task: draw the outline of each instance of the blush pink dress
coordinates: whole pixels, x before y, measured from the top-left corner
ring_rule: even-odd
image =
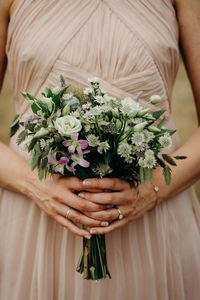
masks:
[[[46,214],[31,200],[22,195],[2,189],[0,200],[0,300],[103,300],[107,299],[124,300],[200,300],[200,207],[191,188],[161,204],[138,220],[116,231],[106,235],[108,263],[112,278],[96,282],[84,280],[75,270],[82,246],[82,239],[61,226]],[[87,78],[93,76],[98,76],[101,81],[101,88],[117,98],[136,95],[139,91],[143,91],[143,101],[147,100],[151,94],[160,94],[163,100],[159,107],[165,109],[169,127],[174,127],[170,114],[170,107],[172,90],[179,63],[178,39],[179,35],[175,11],[170,0],[25,0],[21,0],[14,15],[10,21],[6,48],[16,110],[18,114],[26,109],[27,116],[30,112],[27,103],[19,93],[23,90],[38,95],[47,86],[54,87],[59,85],[59,75],[63,74],[67,82],[80,87],[88,85]],[[9,145],[17,152],[27,158],[26,154],[17,148],[14,137]],[[178,135],[175,135],[173,150],[179,147]]]

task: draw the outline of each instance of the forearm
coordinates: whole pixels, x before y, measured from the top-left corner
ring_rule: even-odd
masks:
[[[1,156],[0,163],[0,186],[9,190],[27,195],[28,191],[28,187],[31,183],[31,181],[37,181],[37,184],[39,184],[39,180],[37,180],[37,176],[36,171],[32,172],[31,167],[28,165],[26,160],[19,155],[13,150],[7,146],[0,142],[0,158]]]
[[[197,130],[185,144],[178,149],[171,155],[172,157],[177,156],[186,156],[188,159],[180,160],[176,160],[177,166],[170,166],[172,170],[172,179],[170,187],[165,185],[164,178],[162,175],[162,168],[158,168],[154,173],[153,177],[152,182],[159,187],[158,198],[158,202],[161,202],[175,196],[196,182],[200,176],[200,127]]]

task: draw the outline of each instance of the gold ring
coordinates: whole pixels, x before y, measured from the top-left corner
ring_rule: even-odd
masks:
[[[66,215],[65,216],[68,220],[69,218],[69,216],[71,209],[70,207],[67,211]]]
[[[118,208],[117,208],[119,215],[118,219],[120,220],[124,218],[123,214],[122,214],[120,209]]]

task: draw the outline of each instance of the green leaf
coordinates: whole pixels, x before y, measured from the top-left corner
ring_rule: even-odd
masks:
[[[31,108],[34,114],[37,114],[38,111],[42,109],[36,104],[38,103],[34,102],[31,104]]]
[[[145,177],[148,182],[151,182],[152,176],[152,170],[153,172],[152,168],[145,168]]]
[[[53,97],[53,94],[50,88],[46,87],[45,89],[46,93],[46,95],[48,98]]]
[[[165,113],[166,110],[160,110],[153,112],[153,114],[152,114],[155,119],[158,120],[161,116],[164,112]]]
[[[60,92],[58,95],[54,95],[52,98],[52,100],[55,104],[56,106],[60,106]]]
[[[18,114],[16,115],[15,115],[14,119],[10,126],[10,128],[11,128],[18,124],[20,120],[22,114]]]
[[[40,181],[43,179],[44,175],[44,168],[43,170],[40,166],[38,169],[38,176]]]
[[[158,128],[162,128],[162,127],[165,123],[166,119],[165,115],[163,118],[157,126]]]
[[[38,165],[39,159],[41,155],[41,150],[39,146],[39,144],[36,144],[34,147],[33,152],[34,150],[34,153],[32,161],[32,170],[34,170]]]
[[[174,160],[168,155],[166,154],[162,154],[163,159],[171,165],[174,166],[176,166],[176,164]]]
[[[42,110],[44,113],[48,113],[49,115],[50,112],[48,108],[47,104],[46,104],[42,102],[40,102],[39,105]]]
[[[187,156],[175,156],[174,158],[178,160],[183,160],[187,158]]]
[[[110,152],[106,152],[104,156],[104,160],[106,165],[110,165],[109,164],[111,160],[111,156]]]
[[[17,124],[11,127],[10,132],[10,137],[14,136],[16,132],[17,132],[19,128],[19,124],[17,122]]]
[[[169,186],[171,183],[171,170],[169,166],[165,166],[163,170],[163,172],[166,184],[167,185]]]
[[[33,138],[30,144],[29,143],[28,152],[29,152],[33,149],[37,141],[37,139]]]
[[[163,169],[166,165],[163,160],[161,160],[157,155],[156,159],[159,165],[160,165]]]
[[[140,180],[143,187],[145,183],[145,177],[144,168],[140,167]]]
[[[28,135],[28,134],[27,130],[24,130],[18,135],[17,140],[17,145],[19,145],[25,140]]]
[[[29,123],[29,125],[28,123],[26,127],[29,131],[34,132],[34,129],[36,125],[36,123]]]

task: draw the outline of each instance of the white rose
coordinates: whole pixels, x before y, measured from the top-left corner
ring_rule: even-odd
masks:
[[[73,116],[71,116],[67,115],[56,119],[55,123],[55,127],[61,135],[66,136],[71,136],[71,134],[75,133],[80,131],[82,127],[80,120],[79,120]]]

